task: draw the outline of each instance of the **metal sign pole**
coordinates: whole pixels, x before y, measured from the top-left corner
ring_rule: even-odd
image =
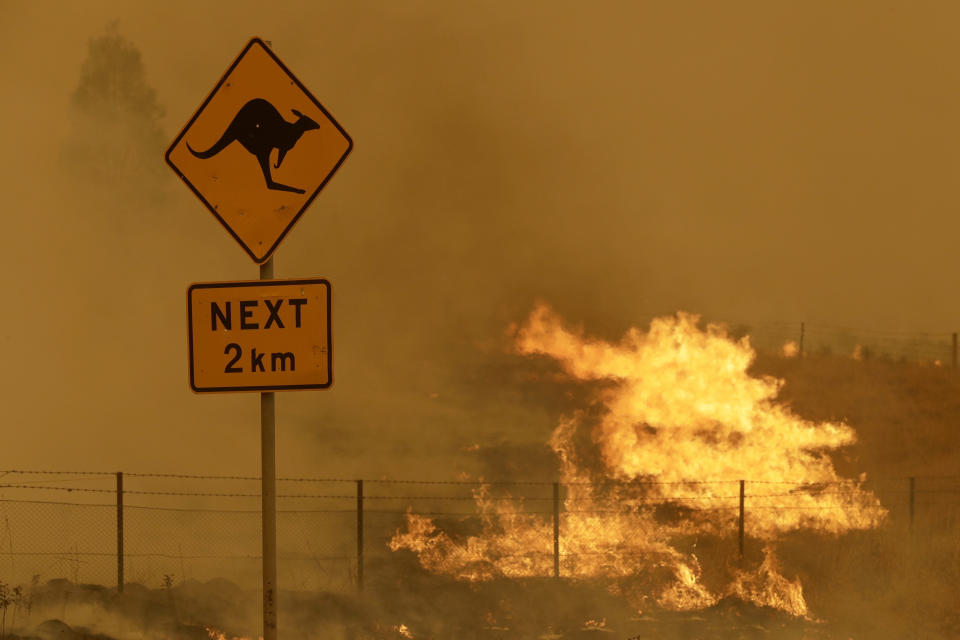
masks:
[[[253,37],[164,153],[166,162],[260,267],[260,282],[194,283],[187,289],[189,376],[193,392],[260,392],[262,509],[263,640],[277,639],[277,566],[275,424],[275,389],[327,389],[332,383],[332,350],[330,316],[330,282],[320,278],[274,281],[274,265],[270,256],[353,149],[352,138],[272,51],[271,43]],[[297,162],[303,167],[291,173],[272,173],[269,160],[275,148],[280,153],[275,168],[304,135],[311,141],[298,147]],[[218,154],[238,139],[249,154],[242,169]],[[270,353],[249,334],[232,334],[234,320],[239,320],[239,330],[276,328],[271,333]],[[293,314],[293,331],[285,331],[280,307]],[[264,181],[250,179],[249,169],[259,164]],[[288,292],[294,295],[266,297],[263,290]],[[264,308],[269,315],[261,328],[259,315]]]
[[[262,529],[263,589],[263,640],[277,640],[277,546],[276,523],[276,473],[275,450],[275,398],[273,392],[261,392],[261,463]],[[273,280],[273,258],[260,265],[260,280]]]

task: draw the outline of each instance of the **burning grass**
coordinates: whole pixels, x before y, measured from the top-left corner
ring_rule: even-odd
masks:
[[[747,372],[757,357],[747,338],[732,340],[721,325],[709,325],[701,331],[696,316],[685,314],[654,320],[646,333],[632,328],[617,345],[584,336],[584,332],[568,329],[548,307],[540,305],[515,335],[516,351],[527,356],[549,356],[575,381],[604,381],[596,399],[603,409],[597,413],[580,410],[563,418],[550,439],[567,493],[559,520],[562,575],[574,578],[607,578],[631,581],[629,590],[613,585],[640,609],[650,599],[660,607],[679,611],[705,609],[728,595],[804,618],[810,617],[800,580],[783,577],[776,556],[776,542],[781,535],[802,529],[834,534],[877,528],[888,514],[876,496],[861,485],[864,478],[841,478],[827,453],[854,444],[856,432],[844,422],[805,420],[776,400],[783,381]],[[513,502],[499,502],[482,487],[475,495],[484,530],[459,540],[438,529],[430,519],[409,513],[406,530],[391,539],[391,550],[414,550],[425,569],[470,581],[551,575],[549,520],[518,510]],[[764,560],[752,569],[724,567],[717,587],[707,587],[699,555],[674,543],[677,538],[721,536],[739,526],[738,478],[751,480],[751,514],[743,523],[746,535],[764,542]]]
[[[848,357],[743,356],[744,344],[707,329],[686,343],[680,317],[662,328],[669,349],[649,352],[641,361],[658,364],[639,378],[565,365],[554,353],[565,339],[581,355],[604,353],[631,367],[630,350],[644,347],[640,333],[618,345],[590,341],[543,316],[532,350],[560,363],[562,383],[586,385],[594,405],[568,411],[550,439],[562,489],[560,579],[554,579],[551,503],[477,482],[475,514],[469,516],[383,515],[367,533],[369,554],[364,593],[312,594],[280,593],[280,620],[283,637],[376,640],[472,638],[486,639],[658,638],[881,639],[960,637],[956,598],[960,590],[960,553],[956,482],[918,477],[912,531],[907,500],[908,475],[954,472],[959,462],[954,425],[960,420],[960,380],[947,369]],[[18,616],[16,634],[38,638],[37,622],[56,617],[114,638],[185,638],[210,640],[210,632],[253,640],[258,634],[259,597],[220,580],[206,584],[188,583],[157,591],[130,586],[121,599],[107,589],[57,583],[38,590],[29,620]],[[738,476],[765,480],[747,483],[745,558],[737,559]],[[502,469],[531,463],[527,449],[478,449]],[[715,397],[701,392],[715,375],[729,376]],[[686,396],[701,400],[679,415],[674,405]],[[653,451],[632,455],[622,448],[630,442]],[[683,370],[703,362],[711,363],[697,376]],[[674,471],[664,466],[662,458],[688,466]],[[398,552],[377,556],[391,539]],[[695,423],[674,425],[683,414]],[[515,466],[497,457],[517,457]]]

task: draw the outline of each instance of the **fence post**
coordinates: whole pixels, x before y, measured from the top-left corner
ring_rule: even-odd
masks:
[[[744,556],[744,509],[745,487],[745,480],[739,480],[739,517],[738,536],[739,556],[739,560],[742,561]]]
[[[798,354],[801,359],[804,355],[804,342],[805,326],[805,322],[802,321],[800,324],[800,332],[799,347]]]
[[[123,593],[124,579],[124,562],[123,539],[123,476],[122,472],[116,472],[116,493],[117,515],[117,579],[118,593]]]
[[[559,524],[560,486],[559,482],[553,482],[553,545],[554,567],[554,577],[559,578]]]
[[[912,532],[914,524],[915,502],[915,478],[910,476],[909,481],[909,531]]]
[[[358,590],[362,591],[363,587],[363,493],[363,480],[356,480],[357,492],[357,582]]]
[[[956,370],[958,363],[958,335],[955,331],[952,335],[952,368]]]

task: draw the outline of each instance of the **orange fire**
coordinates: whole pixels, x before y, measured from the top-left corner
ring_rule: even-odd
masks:
[[[412,639],[414,637],[407,626],[404,624],[400,624],[393,627],[392,626],[392,630],[396,632],[403,637]]]
[[[773,543],[783,533],[804,528],[836,534],[879,526],[888,514],[875,496],[861,487],[864,477],[854,480],[839,477],[825,451],[855,443],[855,433],[847,424],[806,421],[775,401],[783,382],[771,377],[753,377],[746,372],[756,356],[747,337],[733,341],[722,325],[711,324],[701,331],[697,316],[684,313],[654,320],[646,333],[632,328],[617,345],[584,336],[582,332],[569,330],[547,306],[538,305],[514,337],[518,353],[553,357],[574,380],[602,382],[598,397],[602,412],[582,410],[562,419],[549,442],[559,459],[565,495],[560,520],[559,552],[561,577],[616,579],[614,587],[637,603],[654,600],[659,606],[677,610],[705,608],[730,595],[808,618],[801,584],[780,575]],[[482,526],[480,534],[456,540],[438,528],[432,519],[409,512],[405,531],[396,531],[389,548],[414,551],[425,569],[466,580],[553,575],[553,517],[532,513],[511,496],[492,497],[487,486],[474,491]],[[741,479],[745,479],[745,535],[765,542],[765,561],[753,571],[734,571],[724,588],[704,586],[700,559],[693,550],[681,551],[676,539],[737,535]]]
[[[799,352],[799,346],[794,340],[790,340],[783,344],[782,349],[782,355],[786,358],[792,358],[796,357],[801,354]]]
[[[250,640],[249,638],[236,636],[227,636],[224,632],[211,627],[204,627],[211,640]],[[257,640],[263,640],[263,636],[259,636]]]

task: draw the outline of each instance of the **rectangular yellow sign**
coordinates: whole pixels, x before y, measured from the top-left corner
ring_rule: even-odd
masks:
[[[188,340],[190,387],[195,392],[267,391],[328,388],[332,382],[331,293],[329,282],[323,278],[310,279],[201,283],[192,284],[188,289]]]

